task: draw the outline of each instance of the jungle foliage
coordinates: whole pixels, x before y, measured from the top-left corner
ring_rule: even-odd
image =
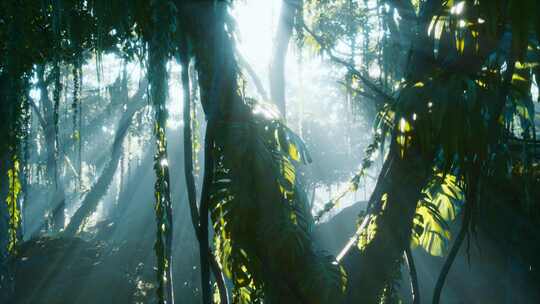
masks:
[[[287,113],[279,113],[273,103],[246,96],[240,58],[235,48],[235,22],[229,13],[230,1],[121,0],[65,0],[23,1],[7,0],[0,2],[0,161],[2,206],[0,286],[4,298],[14,294],[14,262],[20,249],[34,248],[22,241],[26,184],[30,175],[44,176],[43,185],[56,189],[43,205],[47,222],[37,233],[65,237],[81,236],[123,160],[123,144],[136,132],[154,145],[155,284],[157,303],[174,303],[172,242],[175,229],[171,192],[167,129],[167,102],[171,75],[167,65],[174,61],[182,67],[181,81],[184,92],[184,165],[191,218],[200,253],[201,294],[203,303],[395,303],[402,300],[397,292],[404,256],[414,277],[410,249],[419,247],[434,256],[447,256],[434,293],[433,303],[438,303],[446,276],[461,245],[484,222],[483,213],[503,203],[493,202],[498,184],[506,182],[516,185],[512,193],[519,197],[515,210],[523,211],[524,222],[540,222],[539,161],[534,94],[540,75],[540,3],[532,0],[421,0],[417,1],[325,0],[283,1],[271,77],[271,96],[280,111],[286,112],[284,63],[289,42],[329,61],[341,74],[340,88],[345,92],[345,102],[352,122],[360,117],[373,122],[373,138],[362,157],[361,167],[344,189],[313,216],[303,170],[312,160],[306,144],[285,122]],[[378,158],[382,164],[366,210],[358,215],[356,234],[336,257],[324,250],[314,235],[313,228],[348,192],[356,192]],[[103,57],[113,53],[126,63],[140,64],[145,75],[136,94],[128,94],[126,72],[119,76],[115,85],[82,99],[83,66],[95,61],[98,84],[103,74]],[[100,148],[83,148],[84,143],[97,136],[84,127],[109,120],[118,121],[110,155],[83,164],[83,153],[91,154]],[[39,121],[47,159],[41,166],[26,158],[33,117]],[[199,145],[205,146],[202,190],[197,192],[195,176]],[[83,190],[84,166],[102,172],[89,189]],[[199,100],[206,122],[204,142],[198,138],[196,107]],[[102,100],[105,93],[119,97],[120,105]],[[449,225],[458,218],[460,229],[454,237]],[[39,105],[32,99],[31,90],[40,91]],[[418,290],[413,290],[414,303],[419,303]],[[74,211],[71,217],[65,218],[66,207]],[[81,200],[72,199],[68,193],[77,193]],[[539,270],[538,260],[527,260]],[[142,112],[151,109],[153,116]]]

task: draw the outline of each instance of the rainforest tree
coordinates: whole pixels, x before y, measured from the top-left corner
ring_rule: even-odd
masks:
[[[519,208],[527,210],[527,222],[538,221],[538,162],[533,88],[538,88],[540,19],[536,1],[477,0],[455,1],[328,0],[282,1],[269,74],[271,102],[246,96],[244,69],[258,88],[259,96],[267,96],[261,81],[236,48],[236,25],[230,13],[231,2],[210,0],[94,1],[60,0],[35,2],[7,0],[0,4],[1,191],[0,224],[0,289],[7,302],[15,294],[18,261],[24,259],[17,251],[29,244],[30,236],[85,237],[93,218],[119,173],[118,200],[127,196],[123,180],[129,160],[132,135],[153,142],[154,164],[154,211],[155,301],[168,304],[180,299],[175,294],[173,241],[179,210],[189,210],[199,254],[201,303],[397,303],[402,265],[406,260],[413,285],[412,302],[420,302],[411,248],[420,247],[431,255],[447,257],[434,290],[433,303],[439,303],[445,279],[463,241],[482,223],[482,211],[493,197],[494,185],[511,174],[510,180],[519,182]],[[334,209],[345,194],[338,194],[313,216],[304,169],[312,160],[304,142],[286,123],[286,53],[294,40],[298,49],[317,53],[337,70],[350,123],[358,117],[374,122],[372,137],[358,172],[353,177],[346,192],[357,190],[378,157],[382,164],[365,210],[358,214],[356,232],[337,255],[328,254],[312,230],[325,214]],[[183,99],[183,174],[186,185],[178,191],[187,192],[186,209],[173,205],[172,193],[178,187],[169,168],[176,155],[170,153],[167,129],[171,82],[181,83]],[[30,160],[27,153],[33,142],[44,143],[46,199],[39,200],[46,223],[30,234],[22,229],[28,201],[25,192],[30,181],[41,174],[39,162]],[[123,59],[123,71],[113,86],[100,89],[105,59],[111,53]],[[205,121],[202,186],[197,192],[198,133],[197,106],[202,106]],[[108,139],[98,139],[94,125],[113,126],[110,153],[92,159],[86,155],[100,155],[95,147],[84,148],[85,143],[103,144]],[[84,66],[94,59],[98,92],[83,96]],[[129,93],[126,65],[138,63],[144,75],[135,93]],[[460,216],[459,233],[451,238],[449,223]],[[87,171],[97,171],[89,188],[85,190]],[[173,73],[172,63],[179,63],[180,73]],[[359,134],[347,134],[349,141]]]

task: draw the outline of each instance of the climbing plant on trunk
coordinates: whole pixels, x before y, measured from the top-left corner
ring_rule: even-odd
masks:
[[[148,75],[150,90],[150,99],[154,107],[155,116],[154,127],[154,134],[156,142],[156,150],[154,158],[154,170],[156,175],[155,190],[155,203],[154,207],[156,219],[156,241],[154,247],[157,260],[157,269],[156,274],[158,283],[157,294],[159,303],[174,303],[173,280],[171,273],[172,262],[173,211],[170,193],[170,184],[167,149],[167,142],[165,133],[167,118],[167,111],[166,106],[168,91],[168,78],[166,64],[170,54],[171,35],[175,30],[175,4],[170,1],[155,1],[150,2],[152,26],[153,30],[148,38]]]

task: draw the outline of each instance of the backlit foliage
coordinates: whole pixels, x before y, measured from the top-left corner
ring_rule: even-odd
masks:
[[[428,253],[435,256],[443,256],[446,252],[451,236],[449,224],[454,221],[459,213],[463,203],[463,193],[461,189],[457,184],[456,177],[450,174],[444,176],[440,173],[435,175],[423,191],[424,197],[418,204],[413,224],[413,232],[411,242],[413,248],[420,246]]]
[[[232,48],[233,22],[226,13],[229,1],[163,1],[79,0],[25,1],[8,0],[0,2],[0,77],[2,109],[2,155],[11,165],[2,174],[9,184],[5,200],[9,214],[8,252],[15,254],[22,219],[18,204],[22,189],[20,169],[27,164],[12,152],[20,146],[20,104],[31,88],[28,80],[38,68],[52,69],[53,97],[54,158],[58,159],[61,95],[66,93],[60,69],[74,67],[73,115],[81,114],[81,66],[94,57],[98,71],[103,69],[102,54],[115,53],[127,60],[139,60],[148,70],[150,100],[155,112],[153,126],[156,151],[153,164],[156,175],[154,209],[156,218],[157,294],[159,303],[172,302],[171,260],[173,223],[166,136],[167,62],[184,47],[196,61],[210,133],[215,134],[205,152],[216,161],[205,168],[211,185],[209,210],[213,221],[216,257],[223,271],[232,282],[234,303],[338,303],[356,289],[371,302],[394,301],[394,288],[402,253],[411,243],[436,256],[444,255],[452,237],[447,224],[462,213],[463,223],[451,254],[475,222],[484,189],[483,181],[495,177],[496,160],[504,159],[510,173],[528,179],[538,167],[529,159],[528,142],[536,142],[535,115],[531,89],[539,78],[540,32],[539,2],[534,0],[360,1],[334,0],[304,1],[308,27],[313,28],[305,43],[344,68],[345,88],[352,109],[367,108],[365,100],[371,99],[372,118],[376,117],[373,143],[368,149],[360,170],[351,180],[346,190],[328,203],[316,217],[317,222],[348,193],[357,190],[376,153],[388,145],[390,150],[386,159],[393,170],[384,171],[357,232],[353,248],[359,256],[371,249],[371,255],[359,262],[363,267],[347,269],[317,247],[311,233],[314,225],[299,168],[310,160],[302,141],[263,105],[236,93],[237,72],[233,53],[212,51]],[[378,267],[368,282],[353,282],[349,278],[370,268]],[[201,14],[200,23],[185,20],[192,8]],[[73,130],[71,141],[81,144],[83,138],[79,130]],[[400,238],[397,242],[380,240],[380,235]],[[507,157],[518,143],[521,154]],[[528,180],[523,186],[525,194],[533,191]],[[193,151],[201,145],[194,131]],[[232,66],[231,72],[219,65],[222,61]],[[396,195],[397,189],[407,192],[403,197]],[[399,183],[410,186],[402,190]],[[529,198],[529,208],[535,202]]]
[[[21,217],[21,212],[19,206],[19,197],[21,193],[21,184],[19,175],[20,171],[20,163],[17,157],[15,155],[12,160],[13,161],[12,166],[7,173],[9,185],[9,191],[7,196],[5,200],[7,204],[9,215],[9,229],[8,233],[9,237],[7,251],[12,254],[16,252],[16,247],[19,240],[19,229],[21,225],[22,218]]]

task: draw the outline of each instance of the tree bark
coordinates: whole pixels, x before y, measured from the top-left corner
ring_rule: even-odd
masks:
[[[356,282],[359,287],[349,285],[348,298],[348,303],[377,303],[383,294],[391,289],[402,261],[403,252],[410,246],[413,219],[416,212],[417,204],[421,197],[421,192],[431,173],[431,166],[433,159],[433,152],[429,148],[423,149],[413,135],[410,146],[403,151],[396,141],[396,129],[393,134],[389,153],[384,165],[387,169],[379,178],[383,178],[383,184],[380,190],[373,193],[371,197],[386,194],[386,200],[383,204],[377,197],[371,213],[376,226],[376,233],[363,250],[357,250],[346,256],[343,262],[347,269],[350,277],[349,282]],[[410,59],[404,69],[407,81],[413,82],[423,78],[431,69],[433,63],[432,40],[427,34],[427,28],[431,18],[441,4],[440,0],[433,0],[423,3],[416,24],[412,30],[415,34],[412,44]],[[414,125],[411,121],[413,131]]]
[[[388,172],[385,177],[382,193],[386,193],[386,200],[384,204],[377,202],[371,214],[375,216],[376,233],[374,237],[362,251],[348,254],[343,261],[349,275],[349,281],[355,285],[348,285],[348,303],[376,303],[392,282],[401,264],[403,252],[410,244],[413,219],[416,211],[416,207],[421,195],[421,191],[425,184],[430,172],[429,168],[430,160],[423,158],[416,147],[410,147],[402,158],[399,154],[397,144],[393,144],[386,161],[388,165]]]
[[[100,176],[85,197],[80,206],[71,218],[64,232],[68,235],[75,235],[84,225],[87,218],[92,215],[95,211],[101,199],[106,193],[108,188],[111,183],[119,163],[122,153],[122,145],[123,141],[126,136],[133,117],[138,110],[142,109],[145,104],[144,99],[139,99],[137,100],[132,100],[128,104],[129,108],[123,113],[116,131],[112,148],[112,152],[110,160],[104,168]]]
[[[150,5],[150,17],[152,30],[148,38],[148,65],[149,91],[150,99],[154,107],[154,136],[156,144],[156,150],[154,160],[154,169],[156,177],[154,194],[155,202],[154,206],[156,222],[156,241],[154,247],[157,260],[157,267],[156,276],[158,285],[156,290],[158,304],[174,304],[173,280],[171,270],[174,262],[172,258],[173,223],[173,211],[171,198],[166,131],[166,125],[168,114],[166,105],[168,94],[168,72],[166,66],[172,51],[173,34],[176,30],[176,7],[174,1],[167,1],[151,0]]]
[[[297,1],[283,0],[282,2],[278,26],[274,42],[274,46],[271,65],[270,66],[270,96],[272,100],[277,106],[284,119],[286,118],[286,102],[285,91],[286,87],[285,74],[285,65],[289,43],[293,32],[295,16],[301,1]]]
[[[58,164],[58,146],[56,130],[54,118],[54,109],[53,104],[49,97],[48,92],[47,83],[45,79],[45,66],[40,64],[37,68],[38,84],[40,91],[40,102],[43,107],[42,124],[42,128],[44,132],[45,144],[47,151],[47,175],[49,183],[54,187],[52,194],[49,200],[51,228],[58,232],[64,228],[65,220],[65,193],[63,184],[60,180],[60,170]]]
[[[387,171],[382,189],[378,195],[386,194],[386,203],[384,209],[379,203],[376,207],[377,234],[362,252],[347,256],[344,262],[349,276],[348,296],[346,303],[375,303],[388,285],[400,265],[404,251],[410,244],[412,221],[422,189],[430,172],[431,159],[423,157],[418,146],[410,146],[402,156],[396,143],[393,143],[387,162]],[[231,44],[223,28],[223,13],[210,5],[196,5],[179,10],[187,15],[182,19],[189,24],[185,27],[192,29],[190,36],[198,69],[202,100],[210,131],[215,128],[213,123],[217,116],[223,122],[220,126],[226,127],[227,123],[241,121],[245,110],[241,97],[237,95],[236,77],[237,69],[234,59]],[[315,292],[308,292],[314,286],[305,287],[299,286],[301,274],[291,270],[285,281],[275,282],[273,277],[283,270],[275,265],[265,265],[265,284],[283,292],[279,296],[279,300],[287,299],[302,303],[326,303],[327,299]],[[302,261],[302,266],[294,265],[295,269],[307,269],[311,266],[325,263],[310,255]],[[205,179],[214,172],[208,159],[205,163]],[[265,260],[283,258],[282,253],[272,257],[265,252],[260,255]],[[207,135],[206,154],[211,153],[213,139]],[[254,180],[263,172],[264,168],[258,168],[253,173]],[[259,190],[260,200],[268,190],[261,186]],[[263,211],[259,211],[266,225],[270,218],[265,217]],[[269,235],[261,235],[267,242]],[[202,234],[202,240],[207,235]],[[265,201],[262,205],[270,203]],[[192,16],[197,16],[195,21]]]
[[[204,304],[210,303],[210,283],[209,272],[210,268],[208,230],[208,211],[210,190],[214,169],[213,153],[214,139],[212,134],[218,120],[228,121],[241,119],[246,113],[245,105],[238,93],[237,77],[238,69],[234,57],[234,52],[224,28],[227,3],[207,1],[186,1],[180,5],[179,27],[186,28],[187,37],[192,47],[192,53],[195,58],[200,90],[201,101],[207,122],[207,129],[205,138],[204,163],[204,179],[199,210],[199,234],[202,282],[202,295]]]

